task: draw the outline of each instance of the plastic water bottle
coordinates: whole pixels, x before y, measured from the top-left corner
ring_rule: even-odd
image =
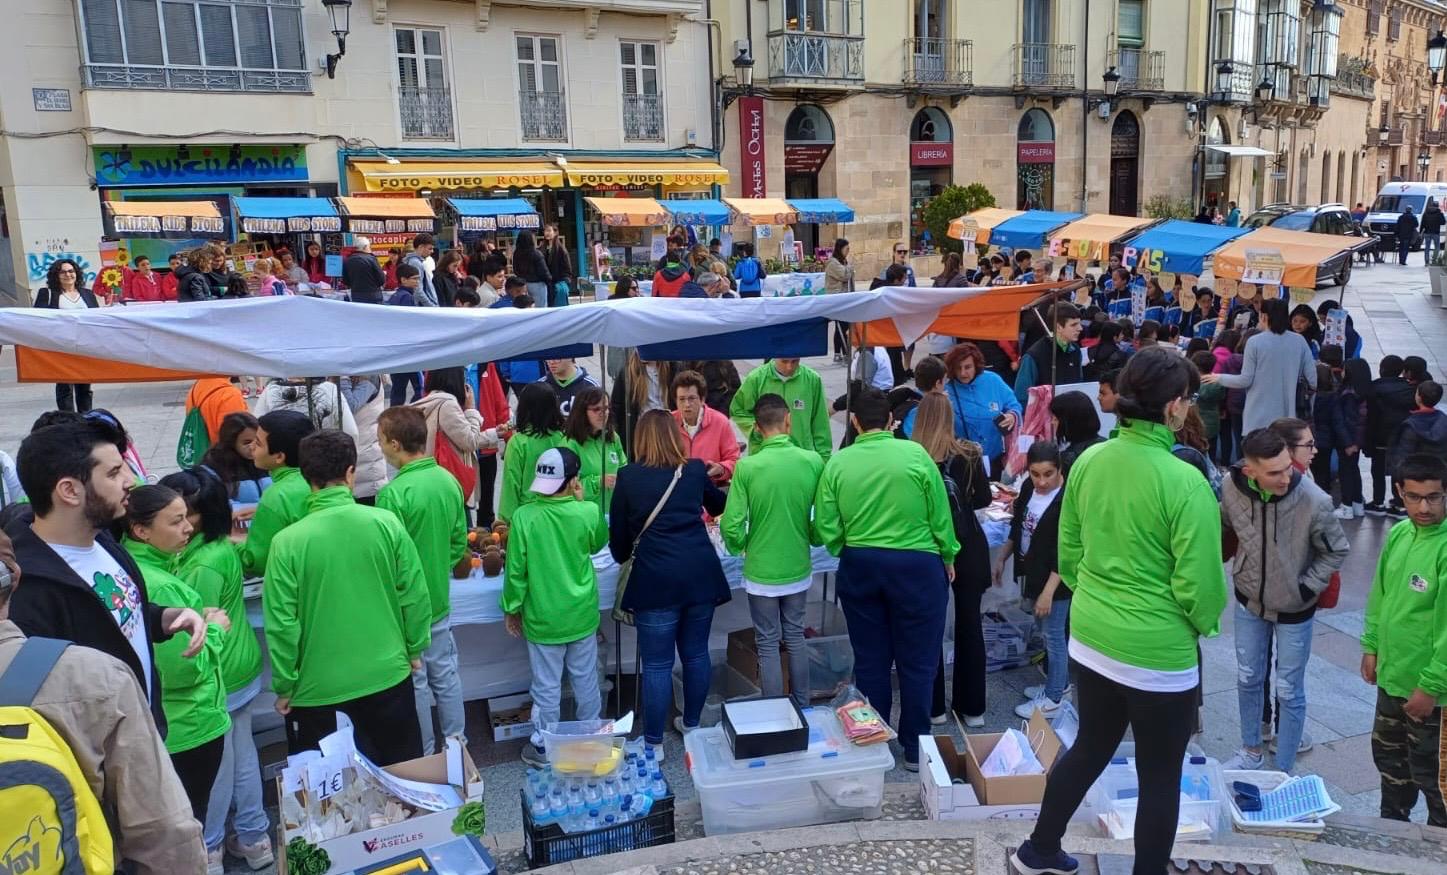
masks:
[[[624,823],[632,819],[631,812],[632,796],[623,796],[618,806],[617,818],[619,823]]]
[[[570,804],[568,811],[568,824],[564,827],[567,832],[574,833],[582,831],[586,820],[587,810],[580,801],[576,806]]]
[[[550,796],[549,805],[549,818],[550,822],[555,822],[562,825],[569,812],[569,808],[561,790],[555,789]]]
[[[601,824],[599,811],[595,808],[588,811],[588,815],[583,824],[583,831],[589,831],[598,829]]]
[[[540,792],[534,792],[532,802],[530,808],[533,819],[536,824],[541,826],[551,821],[551,811],[549,801],[547,796]]]
[[[651,794],[655,799],[667,797],[668,793],[667,784],[661,772],[662,771],[653,771],[650,789]]]
[[[644,761],[647,767],[651,769],[656,765],[656,756],[652,746],[648,746],[645,750],[644,755]]]
[[[614,777],[609,777],[602,783],[602,792],[605,798],[612,797],[620,797],[618,780]]]
[[[602,795],[597,782],[588,782],[583,795],[584,800],[591,808],[595,808],[599,806],[602,800]]]

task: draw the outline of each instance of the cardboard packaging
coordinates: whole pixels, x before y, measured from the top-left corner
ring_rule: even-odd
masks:
[[[1036,753],[1045,769],[1045,774],[985,778],[980,768],[1000,738],[1000,733],[966,735],[964,749],[959,749],[951,735],[920,736],[920,766],[921,796],[929,818],[935,820],[1037,819],[1048,775],[1063,747],[1048,721],[1037,709],[1030,721],[1027,733],[1031,739],[1041,738]],[[954,783],[957,778],[965,783]]]
[[[528,738],[535,727],[531,719],[531,704],[516,708],[491,712],[491,721],[495,743]]]
[[[807,750],[809,746],[810,732],[809,724],[804,714],[789,696],[724,703],[722,708],[724,732],[735,759],[742,760],[773,756]]]

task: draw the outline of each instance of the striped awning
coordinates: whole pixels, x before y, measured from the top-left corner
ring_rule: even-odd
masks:
[[[849,223],[854,221],[855,215],[854,209],[841,200],[834,198],[797,199],[791,198],[787,200],[788,205],[798,211],[798,222],[811,224],[828,223]]]

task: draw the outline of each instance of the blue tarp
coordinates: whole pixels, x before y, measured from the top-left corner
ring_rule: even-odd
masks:
[[[337,209],[331,200],[323,198],[283,197],[233,197],[232,201],[241,220],[241,230],[248,233],[341,232],[341,223]]]
[[[802,223],[849,223],[855,220],[854,209],[840,200],[832,198],[819,198],[817,199],[787,199],[787,203],[799,214],[798,221]]]
[[[1252,228],[1219,226],[1180,220],[1170,220],[1145,231],[1126,243],[1137,250],[1158,250],[1164,254],[1161,264],[1162,270],[1199,276],[1203,271],[1206,257],[1233,240],[1250,232]]]
[[[989,243],[996,246],[1017,249],[1041,249],[1051,233],[1085,214],[1074,212],[1059,212],[1039,210],[1030,210],[1018,216],[1006,220],[992,229]]]
[[[472,232],[523,229],[536,229],[541,226],[538,213],[530,202],[522,198],[447,198],[447,204],[459,215],[459,230]]]
[[[785,358],[820,356],[828,353],[828,319],[807,319],[800,321],[748,329],[692,339],[642,345],[638,349],[640,358],[646,361],[678,361]]]
[[[565,346],[542,349],[521,355],[509,357],[500,361],[537,361],[541,360],[570,358],[581,359],[591,357],[594,353],[594,348],[592,344],[573,344]]]
[[[731,221],[730,208],[720,200],[708,199],[667,199],[659,202],[669,212],[676,223],[686,225],[728,225]]]

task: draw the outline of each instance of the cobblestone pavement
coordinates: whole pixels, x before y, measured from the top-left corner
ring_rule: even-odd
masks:
[[[678,866],[657,868],[658,875],[732,875],[736,873],[751,873],[813,875],[915,875],[919,873],[938,873],[942,875],[974,875],[974,847],[972,839],[940,840],[926,841],[864,841],[819,848],[806,848],[693,862]]]

